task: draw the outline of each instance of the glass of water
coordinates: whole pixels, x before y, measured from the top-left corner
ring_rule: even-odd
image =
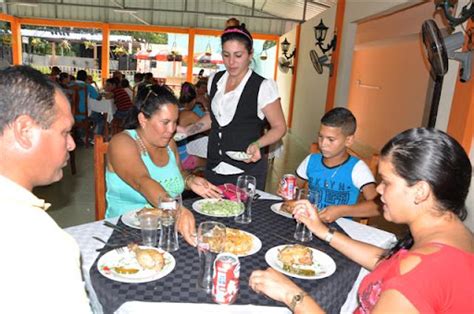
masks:
[[[244,224],[248,224],[252,221],[251,214],[251,208],[253,199],[255,194],[256,186],[256,178],[252,176],[246,175],[242,175],[238,177],[236,187],[237,201],[240,202],[242,207],[243,207],[243,211],[241,215],[235,217],[235,222]]]
[[[178,195],[174,197],[166,196],[160,196],[158,202],[158,208],[162,211],[161,220],[161,227],[159,243],[158,247],[168,252],[173,252],[179,249],[178,235],[177,228],[177,222],[182,205],[182,200],[181,195]]]
[[[308,227],[301,222],[297,221],[294,236],[295,239],[302,242],[306,242],[311,241],[313,237],[312,232],[308,228]],[[314,190],[304,189],[297,189],[297,199],[300,200],[307,199],[317,210],[318,198],[318,192]]]

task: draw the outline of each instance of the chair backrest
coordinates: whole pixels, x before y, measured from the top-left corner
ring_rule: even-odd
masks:
[[[105,218],[106,204],[106,200],[105,196],[106,190],[105,174],[106,160],[106,155],[108,147],[108,142],[105,142],[103,137],[100,135],[96,135],[94,142],[94,168],[95,190],[95,212],[96,220],[102,220]]]
[[[82,85],[76,85],[72,87],[74,91],[73,96],[73,98],[72,111],[75,116],[84,116],[85,119],[88,115],[88,95],[87,84]],[[80,101],[81,97],[80,93],[82,92],[83,93],[85,108],[84,112],[80,110]]]

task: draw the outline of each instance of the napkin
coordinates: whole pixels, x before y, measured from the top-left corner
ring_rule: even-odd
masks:
[[[245,172],[241,169],[229,164],[225,162],[220,162],[217,166],[212,169],[212,170],[218,174],[225,175],[232,175],[244,173]]]

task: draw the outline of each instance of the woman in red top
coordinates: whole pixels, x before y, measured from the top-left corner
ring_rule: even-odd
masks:
[[[446,133],[435,129],[418,128],[405,131],[392,139],[382,148],[379,170],[382,180],[377,189],[383,203],[383,213],[386,220],[409,225],[409,234],[388,251],[354,240],[340,233],[330,230],[319,218],[316,210],[306,201],[297,201],[294,216],[309,227],[318,238],[326,240],[333,247],[372,272],[365,277],[359,288],[359,306],[356,313],[383,312],[410,313],[429,312],[474,313],[474,290],[472,286],[474,275],[474,234],[461,222],[468,216],[465,204],[471,180],[472,169],[468,156],[460,145]],[[287,304],[297,313],[314,313],[323,311],[316,302],[289,279],[276,271],[270,269],[265,271],[254,271],[250,278],[250,285],[255,291],[264,293],[270,297]]]

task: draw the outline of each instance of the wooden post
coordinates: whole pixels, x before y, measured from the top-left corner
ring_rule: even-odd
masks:
[[[105,82],[109,75],[109,64],[110,42],[109,37],[110,31],[110,27],[108,23],[104,23],[101,28],[102,32],[102,43],[101,60],[101,72],[102,82],[103,86],[105,86]]]
[[[11,22],[12,42],[11,41],[12,47],[12,54],[13,64],[16,65],[21,65],[22,63],[22,46],[21,29],[21,25],[18,18],[13,18]]]

